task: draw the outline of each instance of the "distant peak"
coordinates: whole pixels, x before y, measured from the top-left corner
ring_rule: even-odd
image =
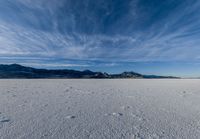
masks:
[[[18,66],[22,67],[22,65],[14,63],[14,64],[7,65],[10,66]]]
[[[91,72],[93,71],[87,69],[82,72]]]

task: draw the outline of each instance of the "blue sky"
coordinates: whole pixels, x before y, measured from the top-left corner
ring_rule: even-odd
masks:
[[[200,1],[196,0],[103,0],[13,0],[0,0],[0,63],[4,64],[15,63],[36,67],[51,68],[58,68],[81,69],[79,70],[89,69],[97,71],[105,71],[111,73],[116,73],[124,71],[135,71],[147,74],[171,75],[189,77],[200,76]]]

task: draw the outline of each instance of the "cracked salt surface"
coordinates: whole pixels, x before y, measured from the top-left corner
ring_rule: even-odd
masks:
[[[155,80],[145,80],[141,79],[137,80],[124,79],[108,80],[96,80],[94,79],[90,80],[86,79],[76,80],[71,79],[67,80],[52,79],[46,80],[39,80],[0,80],[0,138],[5,139],[41,139],[99,139],[172,139],[176,138],[185,139],[198,139],[200,136],[200,86],[199,88],[200,80],[169,79]]]

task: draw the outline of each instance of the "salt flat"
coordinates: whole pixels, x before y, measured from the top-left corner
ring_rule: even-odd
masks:
[[[161,138],[166,139],[196,139],[200,138],[200,80],[188,79],[158,79],[154,80],[132,79],[121,79],[117,80],[107,79],[84,79],[76,80],[71,79],[67,80],[55,79],[27,80],[0,80],[0,138],[3,139],[157,139]]]

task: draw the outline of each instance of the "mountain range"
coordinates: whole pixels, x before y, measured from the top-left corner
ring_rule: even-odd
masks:
[[[109,79],[118,78],[156,78],[178,78],[180,77],[166,76],[148,75],[144,75],[139,73],[133,72],[125,72],[118,74],[109,74],[105,72],[94,72],[89,70],[79,71],[77,70],[61,69],[52,70],[48,69],[38,69],[30,67],[26,67],[18,64],[12,64],[8,65],[0,64],[0,77],[1,79],[12,78],[35,78],[105,78]]]

